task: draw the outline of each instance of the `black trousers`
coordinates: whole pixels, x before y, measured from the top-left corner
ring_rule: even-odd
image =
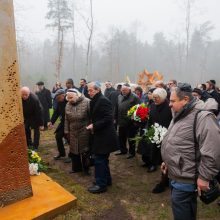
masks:
[[[25,125],[25,131],[27,144],[28,148],[32,148],[33,147],[34,149],[38,149],[39,145],[40,136],[40,132],[39,127],[37,128],[32,129],[34,130],[34,137],[32,142],[31,132],[31,128],[30,125],[26,124]]]
[[[48,127],[47,124],[50,120],[50,116],[49,109],[44,109],[43,113],[44,123],[44,127],[47,128]]]
[[[72,171],[77,171],[75,172],[82,171],[87,172],[89,169],[89,163],[88,165],[87,161],[89,158],[88,159],[88,155],[87,153],[81,154],[76,154],[70,153],[70,155],[69,155],[72,161]]]
[[[100,186],[101,187],[106,187],[108,185],[112,184],[112,179],[109,166],[109,154],[105,154],[101,155],[99,154],[95,154],[94,160],[95,164],[95,175],[96,185]]]
[[[129,154],[134,155],[135,155],[135,142],[130,140],[130,138],[134,138],[137,133],[138,129],[139,128],[133,125],[131,125],[127,127],[120,127],[119,125],[119,139],[120,147],[119,147],[121,152],[123,153],[127,153],[128,149],[127,148],[127,140],[129,144]]]
[[[160,165],[161,165],[162,161],[161,154],[161,149],[159,146],[158,148],[156,144],[150,144],[150,164],[155,166]]]
[[[55,137],[57,145],[58,151],[60,156],[64,156],[66,155],[63,141],[64,135],[64,128],[62,127],[58,127],[58,128],[55,132]]]

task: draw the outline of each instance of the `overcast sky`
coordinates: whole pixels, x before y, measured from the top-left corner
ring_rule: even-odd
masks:
[[[160,31],[164,33],[167,38],[173,39],[176,34],[182,32],[184,27],[184,16],[185,16],[182,3],[186,0],[93,0],[93,4],[95,25],[95,36],[97,38],[104,33],[106,34],[111,26],[119,27],[120,29],[124,29],[136,31],[138,38],[144,41],[152,42],[154,33]],[[47,0],[14,0],[16,24],[20,33],[27,39],[34,40],[42,40],[52,37],[52,32],[45,29],[46,21],[45,16],[47,12]],[[195,0],[192,17],[192,24],[197,25],[201,24],[206,21],[210,21],[216,29],[212,31],[212,39],[220,39],[220,15],[219,11],[220,7],[220,0]],[[75,0],[77,6],[81,11],[85,7],[89,0]],[[138,24],[136,29],[134,23]],[[78,24],[82,26],[84,24]]]

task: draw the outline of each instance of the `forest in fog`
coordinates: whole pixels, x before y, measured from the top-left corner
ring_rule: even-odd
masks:
[[[74,11],[74,6],[69,3],[72,1],[62,0],[48,1],[48,10],[46,15],[47,21],[46,27],[50,29],[54,34],[55,38],[45,38],[44,41],[34,42],[22,37],[21,31],[17,28],[18,51],[22,84],[32,86],[39,80],[43,80],[49,88],[58,80],[63,82],[68,78],[73,78],[77,87],[80,78],[85,78],[89,81],[94,80],[104,81],[111,80],[113,83],[125,81],[127,75],[134,84],[137,80],[137,74],[146,68],[150,72],[154,72],[155,70],[164,75],[164,80],[175,79],[179,81],[187,81],[193,84],[206,81],[210,79],[216,79],[217,83],[220,82],[220,74],[218,73],[220,68],[220,40],[212,39],[213,24],[209,21],[192,26],[190,22],[191,11],[186,10],[193,10],[193,4],[190,3],[191,8],[186,8],[184,12],[188,18],[188,24],[186,19],[185,27],[181,32],[173,34],[172,39],[166,37],[163,32],[156,32],[151,43],[148,39],[144,40],[140,40],[137,36],[138,23],[130,30],[112,25],[107,33],[97,36],[95,33],[95,25],[93,21],[95,15],[92,10],[92,0],[85,11],[81,10],[77,16],[77,11]],[[85,28],[85,39],[83,44],[77,35],[77,28]],[[83,20],[84,27],[77,27],[77,23],[79,19]],[[61,20],[58,19],[59,15],[64,15]],[[57,6],[58,3],[64,7]],[[58,20],[61,24],[57,25]]]

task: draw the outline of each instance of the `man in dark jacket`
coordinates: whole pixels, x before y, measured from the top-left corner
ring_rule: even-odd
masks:
[[[211,95],[211,97],[215,99],[218,104],[218,111],[216,113],[217,116],[220,111],[220,95],[216,90],[214,82],[213,84],[213,79],[211,83],[211,81],[206,82],[206,88],[207,92]]]
[[[106,88],[104,92],[104,96],[108,98],[108,100],[110,96],[111,94],[111,93],[115,91],[114,87],[113,87],[111,82],[109,81],[105,82],[105,84]]]
[[[40,132],[39,127],[42,131],[43,129],[43,109],[39,100],[37,96],[30,92],[30,89],[27,87],[22,87],[21,89],[21,93],[23,110],[24,122],[25,126],[25,130],[28,148],[34,148],[34,150],[38,150],[39,143],[40,137]],[[32,143],[31,133],[31,129],[34,129],[34,140]]]
[[[121,90],[122,86],[123,85],[119,84],[117,85],[117,89],[110,94],[109,99],[111,101],[113,109],[113,116],[115,113],[115,109],[118,102],[118,97],[121,93]]]
[[[134,138],[137,132],[138,127],[134,126],[134,124],[128,119],[127,114],[128,110],[133,106],[140,103],[140,99],[134,94],[131,91],[130,85],[126,83],[122,86],[121,93],[118,97],[118,102],[116,106],[115,113],[115,120],[119,127],[119,136],[120,152],[115,155],[120,155],[127,154],[127,140],[129,143],[129,154],[127,158],[128,159],[132,159],[135,155],[135,145],[134,141],[129,140],[130,138]]]
[[[90,98],[88,94],[88,89],[86,79],[80,79],[80,86],[78,90],[79,90],[80,93],[81,91],[82,95],[83,93],[86,98]]]
[[[47,128],[47,124],[50,120],[50,118],[49,109],[52,108],[52,98],[50,90],[46,89],[44,86],[44,82],[41,81],[36,84],[38,88],[38,92],[37,90],[36,94],[38,97],[40,101],[43,108],[44,127],[45,129]]]
[[[112,106],[110,101],[102,95],[101,91],[101,87],[100,83],[96,82],[92,82],[88,84],[88,92],[91,98],[90,106],[91,118],[91,124],[86,127],[89,129],[93,135],[93,140],[91,144],[91,151],[94,155],[95,169],[95,178],[96,182],[93,186],[88,188],[89,193],[101,193],[107,191],[107,186],[112,184],[112,180],[109,167],[109,157],[110,153],[116,150],[118,145],[117,141],[117,137],[113,122]]]
[[[57,104],[57,108],[55,109],[51,118],[51,122],[48,123],[49,129],[50,127],[51,129],[59,117],[60,118],[60,122],[55,131],[55,136],[58,150],[59,154],[56,156],[54,156],[54,159],[57,160],[61,159],[61,158],[66,156],[63,140],[64,136],[64,131],[65,113],[65,107],[67,102],[65,98],[65,91],[64,89],[60,89],[56,91],[54,98],[56,100]]]
[[[78,89],[79,88],[75,87],[73,79],[70,78],[66,80],[66,87],[65,91],[66,93],[68,89],[70,89],[74,88],[78,90]]]

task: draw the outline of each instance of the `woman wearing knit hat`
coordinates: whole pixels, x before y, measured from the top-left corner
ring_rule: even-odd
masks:
[[[86,128],[89,123],[89,99],[88,99],[76,89],[68,89],[66,94],[66,98],[68,102],[66,106],[65,115],[65,124],[64,133],[69,137],[70,151],[70,155],[72,162],[72,169],[69,173],[74,173],[82,171],[88,173],[88,167],[86,163],[86,156],[88,155],[89,145],[89,132]]]

